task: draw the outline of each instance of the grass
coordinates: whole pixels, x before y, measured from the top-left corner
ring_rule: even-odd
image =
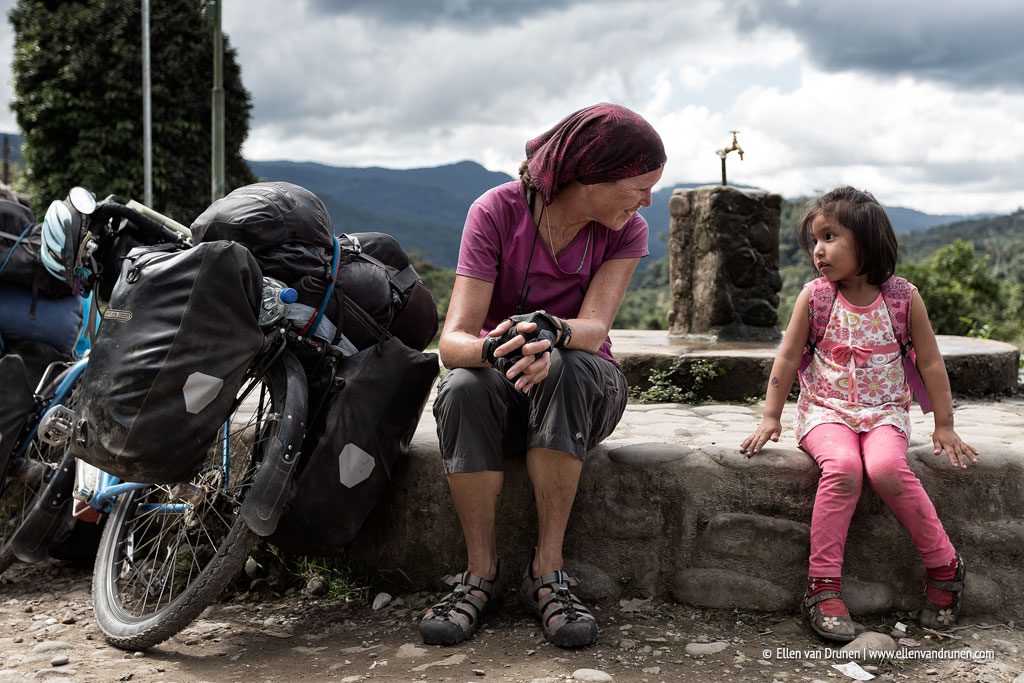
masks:
[[[259,542],[249,554],[259,567],[257,575],[252,577],[242,574],[235,589],[244,592],[247,588],[249,593],[269,593],[279,595],[299,591],[306,591],[315,578],[323,582],[322,590],[317,592],[317,597],[330,602],[354,603],[358,605],[368,604],[373,597],[370,573],[343,559],[288,555],[266,542]]]
[[[655,369],[650,372],[646,386],[641,385],[630,387],[630,398],[639,403],[678,403],[697,404],[705,402],[710,398],[707,392],[707,383],[724,374],[725,369],[712,362],[699,360],[686,364],[681,360],[677,360],[666,369]]]

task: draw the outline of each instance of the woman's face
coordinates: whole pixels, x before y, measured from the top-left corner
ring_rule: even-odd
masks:
[[[588,211],[591,219],[614,231],[619,231],[640,207],[650,206],[653,186],[661,179],[663,167],[653,171],[639,176],[611,182],[584,186],[588,191]]]

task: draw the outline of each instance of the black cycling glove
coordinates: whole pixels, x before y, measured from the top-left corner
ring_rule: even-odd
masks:
[[[556,341],[559,337],[559,333],[563,328],[555,318],[544,311],[540,310],[527,314],[515,315],[508,318],[513,323],[505,333],[498,337],[485,337],[481,359],[504,374],[523,356],[522,345],[503,357],[496,357],[493,352],[499,347],[519,335],[525,338],[524,344],[539,340],[549,340],[552,349],[556,347]],[[518,323],[525,323],[536,322],[536,329],[531,332],[517,332]]]

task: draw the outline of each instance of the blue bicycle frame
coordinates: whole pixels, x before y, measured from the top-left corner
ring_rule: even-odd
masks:
[[[110,514],[118,496],[131,491],[148,488],[152,484],[129,482],[123,482],[120,478],[100,470],[96,490],[92,491],[86,489],[81,492],[88,502],[89,506],[104,514]],[[61,404],[69,395],[88,365],[88,356],[74,363],[68,370],[50,398],[44,403],[41,415],[51,406]],[[229,483],[229,449],[230,421],[222,426],[222,486],[227,487]],[[165,514],[179,514],[187,511],[189,506],[184,503],[165,503],[161,504],[143,504],[140,509]],[[29,432],[25,434],[18,446],[18,452],[24,453],[32,441],[37,437],[40,420],[36,420]]]

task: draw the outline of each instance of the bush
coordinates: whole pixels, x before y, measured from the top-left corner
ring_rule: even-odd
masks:
[[[917,286],[928,310],[930,320],[936,333],[943,334],[1009,339],[1020,333],[1021,285],[994,277],[989,257],[977,255],[972,244],[957,239],[950,245],[941,248],[919,263],[902,263],[897,272]]]

